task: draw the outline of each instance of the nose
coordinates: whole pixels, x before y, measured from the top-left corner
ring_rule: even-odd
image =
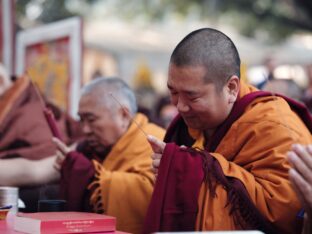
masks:
[[[176,104],[177,110],[181,113],[188,112],[190,108],[189,107],[181,97],[180,96],[177,100]]]
[[[92,132],[90,127],[88,123],[84,121],[82,124],[82,129],[83,133],[87,135],[91,133]]]

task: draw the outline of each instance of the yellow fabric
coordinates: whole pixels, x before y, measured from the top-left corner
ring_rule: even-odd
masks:
[[[312,138],[310,133],[303,123],[295,113],[291,111],[287,103],[282,99],[274,96],[259,98],[249,105],[244,113],[231,127],[220,143],[216,151],[212,154],[219,162],[225,175],[239,179],[245,186],[252,200],[262,214],[277,227],[283,233],[299,233],[295,228],[295,223],[296,215],[300,209],[300,204],[295,193],[292,188],[288,178],[288,173],[289,165],[285,157],[286,153],[294,143],[308,144],[312,144]],[[226,206],[227,202],[227,193],[223,187],[218,185],[216,189],[216,197],[211,197],[208,190],[207,185],[203,183],[201,187],[198,201],[199,209],[196,226],[196,230],[233,230],[238,229],[229,213],[230,206]],[[195,146],[203,149],[204,138],[202,134],[192,129],[188,131],[196,139]],[[240,97],[242,97],[256,88],[241,83]]]
[[[101,166],[97,161],[93,161],[96,169],[96,180],[88,187],[97,186],[91,197],[91,203],[94,207],[95,211],[103,209],[105,214],[117,217],[117,230],[133,233],[141,233],[144,219],[153,189],[154,181],[154,176],[151,170],[151,158],[152,150],[145,136],[135,123],[132,123],[127,131],[113,147]],[[141,114],[136,114],[135,120],[147,134],[150,134],[162,140],[165,132],[162,128],[148,122],[147,118]]]

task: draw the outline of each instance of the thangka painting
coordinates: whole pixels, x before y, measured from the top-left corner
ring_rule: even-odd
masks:
[[[4,65],[7,70],[9,74],[12,74],[13,64],[13,60],[14,30],[13,17],[14,19],[14,1],[10,0],[0,0],[0,62]]]
[[[81,60],[82,46],[82,30],[80,18],[75,17],[50,24],[27,30],[20,32],[17,36],[17,74],[20,75],[26,73],[38,87],[48,100],[52,102],[75,117],[77,115],[79,94],[82,73],[81,69],[82,58]]]

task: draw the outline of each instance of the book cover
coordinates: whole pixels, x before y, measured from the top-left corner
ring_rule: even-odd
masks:
[[[14,230],[26,233],[30,233],[34,234],[41,233],[43,234],[72,233],[112,232],[116,231],[115,230],[116,224],[116,218],[111,216],[93,213],[79,212],[40,212],[36,213],[18,213],[15,218],[14,225]]]

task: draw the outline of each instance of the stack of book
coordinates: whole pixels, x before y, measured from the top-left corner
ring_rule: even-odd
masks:
[[[46,234],[71,233],[100,233],[111,234],[122,233],[117,231],[116,230],[116,218],[114,217],[100,214],[81,212],[40,212],[36,213],[18,213],[14,221],[14,230],[19,231],[24,233],[39,234]]]

